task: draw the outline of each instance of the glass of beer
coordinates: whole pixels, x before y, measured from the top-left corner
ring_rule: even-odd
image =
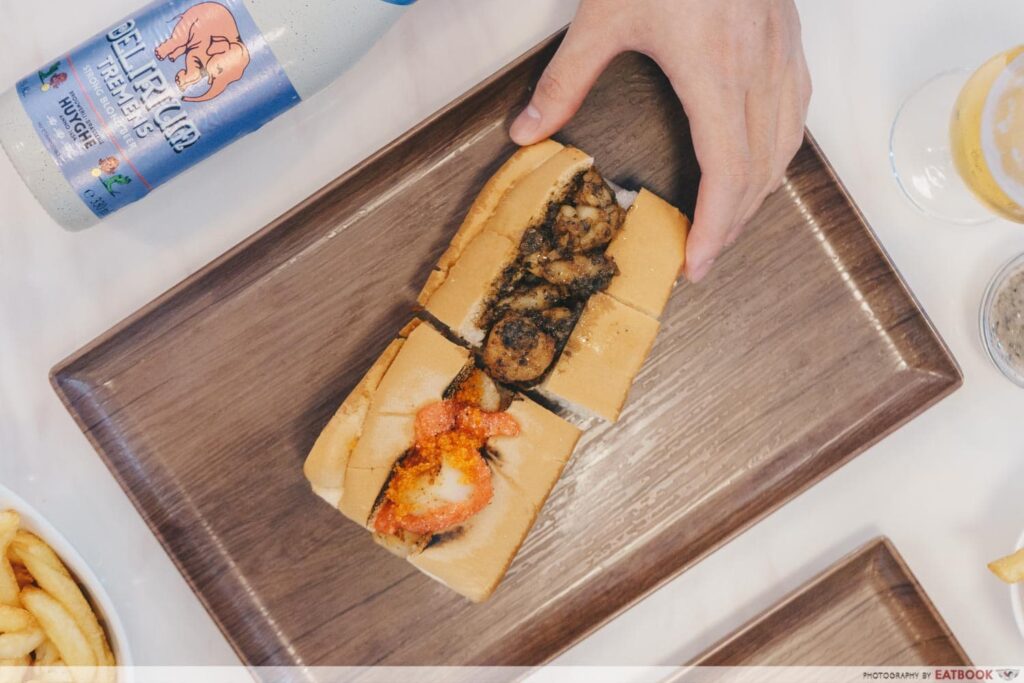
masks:
[[[902,190],[914,204],[928,215],[959,224],[978,224],[1000,217],[1024,224],[1024,45],[999,54],[975,71],[955,70],[941,74],[928,82],[906,100],[896,117],[890,136],[890,155],[893,171]]]

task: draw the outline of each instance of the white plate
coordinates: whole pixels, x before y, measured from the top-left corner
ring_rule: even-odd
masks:
[[[1022,637],[1024,637],[1024,584],[1018,583],[1010,586],[1011,598],[1014,612],[1018,627]],[[1024,535],[1022,535],[1017,544],[1018,549],[1024,548]]]
[[[74,548],[50,523],[18,496],[0,484],[0,510],[13,509],[21,515],[21,526],[37,535],[49,544],[84,588],[99,617],[106,627],[111,647],[118,665],[123,667],[131,665],[131,657],[123,626],[108,595],[99,580],[86,564],[82,557]]]

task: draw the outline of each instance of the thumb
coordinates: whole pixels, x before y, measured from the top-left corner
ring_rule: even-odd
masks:
[[[588,23],[577,18],[571,26],[559,48],[539,80],[530,103],[519,115],[511,126],[510,135],[514,142],[520,145],[532,144],[549,137],[563,127],[579,109],[592,86],[603,71],[620,50],[602,28],[592,28]]]

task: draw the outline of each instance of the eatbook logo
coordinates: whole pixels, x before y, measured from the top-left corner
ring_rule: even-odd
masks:
[[[228,8],[218,2],[204,2],[191,7],[178,17],[170,37],[154,49],[156,59],[174,61],[183,57],[182,67],[175,76],[175,81],[182,94],[205,79],[208,87],[202,94],[182,97],[183,102],[204,102],[216,98],[231,84],[241,79],[250,62],[250,55],[240,36],[235,17]]]
[[[962,667],[947,669],[936,669],[934,673],[935,680],[950,681],[992,681],[996,680],[1013,681],[1019,677],[1020,669],[1010,669],[976,668]]]

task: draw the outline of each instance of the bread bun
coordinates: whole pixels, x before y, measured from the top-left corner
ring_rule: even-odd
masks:
[[[615,260],[619,273],[611,282],[605,293],[655,319],[661,316],[685,262],[685,244],[689,228],[689,221],[678,209],[648,190],[642,188],[627,214],[622,228],[609,245],[606,254]]]
[[[479,234],[506,192],[515,184],[560,151],[564,147],[559,143],[549,139],[532,145],[519,148],[491,177],[476,197],[460,227],[450,242],[448,249],[443,253],[427,285],[421,293],[419,303],[423,306],[434,290],[432,283],[440,284],[450,267],[458,260],[469,243]]]
[[[342,496],[348,460],[360,436],[372,398],[382,378],[401,348],[404,340],[393,340],[341,405],[318,437],[305,461],[303,470],[315,493],[334,507],[338,506]]]
[[[494,496],[488,506],[457,529],[438,537],[420,553],[409,555],[408,560],[430,576],[473,601],[479,602],[488,598],[500,582],[528,534],[571,454],[580,435],[579,429],[526,398],[518,397],[507,411],[520,423],[520,435],[513,437],[493,437],[487,444],[494,457],[492,465]]]
[[[662,314],[685,260],[685,245],[689,223],[684,215],[657,195],[642,189],[636,196],[602,258],[614,274],[602,293],[590,295],[578,323],[538,387],[545,395],[578,412],[613,420],[618,417],[633,380],[646,358],[658,328],[657,319]],[[489,340],[484,362],[502,377],[492,357],[523,366],[523,347],[503,348],[504,337],[492,344],[484,325],[493,323],[485,308],[494,304],[495,292],[519,256],[525,231],[549,221],[553,203],[563,202],[579,178],[593,167],[593,159],[576,148],[548,146],[521,149],[488,183],[421,296],[426,311],[474,348]],[[533,369],[503,377],[518,382],[521,374],[532,377],[524,386],[533,388]],[[588,256],[580,262],[585,268]]]
[[[359,488],[346,485],[347,472],[350,467],[392,467],[394,460],[388,461],[380,454],[390,451],[378,443],[381,438],[378,415],[394,418],[404,415],[410,426],[417,410],[430,401],[438,400],[447,387],[469,361],[469,352],[447,340],[432,326],[415,321],[401,330],[408,337],[396,339],[388,346],[341,405],[317,439],[304,464],[304,473],[316,493],[333,506],[339,507],[355,520],[361,513],[364,504],[344,500],[345,493]],[[394,455],[395,460],[411,443],[411,437],[402,451]],[[364,432],[368,430],[369,441],[363,443]],[[384,419],[389,423],[401,422],[394,419]],[[359,521],[362,525],[366,523],[365,516]],[[376,459],[371,462],[370,452]]]
[[[618,419],[636,375],[644,364],[659,328],[658,318],[662,313],[685,261],[685,244],[690,222],[678,209],[646,189],[641,189],[627,213],[623,226],[607,248],[606,255],[613,257],[619,271],[605,291],[592,296],[562,352],[540,388],[541,393],[569,410],[585,415],[595,415],[610,421]]]
[[[504,182],[484,188],[489,193],[483,206],[491,209],[486,221],[480,218],[485,209],[473,204],[477,212],[470,231],[456,236],[466,245],[447,251],[418,299],[427,312],[472,346],[480,346],[487,332],[479,325],[479,317],[492,297],[505,269],[514,262],[519,252],[519,243],[526,229],[545,221],[551,203],[562,198],[576,178],[593,165],[593,159],[574,147],[562,147],[531,171],[527,171],[529,164],[518,164],[516,174],[508,173]],[[545,144],[541,154],[529,157],[531,164],[553,149]],[[494,201],[495,194],[504,186],[505,190],[499,201]]]
[[[566,321],[557,338],[566,343],[536,389],[547,398],[579,413],[614,420],[619,416],[633,382],[654,343],[662,313],[684,261],[688,221],[677,209],[647,190],[641,190],[623,220],[588,155],[550,140],[519,150],[487,182],[417,299],[427,312],[470,346],[479,347],[488,334],[481,323],[509,266],[517,262],[525,231],[544,224],[568,195],[581,204],[557,209],[569,213],[569,228],[551,218],[563,233],[582,224],[590,233],[573,233],[605,240],[573,252],[601,262],[600,290],[581,303],[589,288],[568,303],[563,298],[551,299],[559,310],[542,310],[546,322]],[[372,531],[370,518],[396,463],[414,446],[417,411],[444,398],[446,391],[473,363],[470,351],[450,341],[429,324],[415,320],[405,327],[352,391],[319,436],[303,468],[315,492],[355,522]],[[402,532],[393,536],[373,535],[383,546],[474,602],[488,598],[502,579],[574,450],[581,430],[530,399],[516,393],[506,412],[520,425],[518,435],[490,437],[485,447],[494,495],[482,509],[455,528],[433,536]],[[602,232],[599,220],[580,218],[588,206],[607,211]],[[492,387],[495,407],[507,392]],[[598,253],[605,243],[615,267]],[[566,251],[547,263],[563,266]],[[541,252],[533,245],[522,261]],[[557,274],[530,272],[551,280]]]
[[[341,406],[318,439],[303,468],[315,491],[349,518],[372,532],[371,515],[396,463],[415,443],[416,413],[426,405],[443,399],[447,389],[469,367],[469,352],[448,340],[429,324],[417,323],[403,329],[408,338],[393,341]],[[580,433],[577,428],[523,396],[515,396],[507,412],[515,418],[520,428],[518,436],[494,437],[487,444],[494,496],[482,510],[458,527],[428,540],[373,535],[380,544],[472,600],[485,600],[501,580],[573,450]]]
[[[653,346],[660,325],[657,320],[599,291],[590,298],[562,353],[539,388],[542,394],[561,405],[583,415],[594,415],[610,421],[617,420],[633,382]]]
[[[480,602],[488,598],[502,579],[536,518],[537,511],[513,484],[502,477],[493,477],[493,498],[487,506],[454,531],[440,536],[420,553],[407,556],[408,561],[430,577],[474,602]]]

